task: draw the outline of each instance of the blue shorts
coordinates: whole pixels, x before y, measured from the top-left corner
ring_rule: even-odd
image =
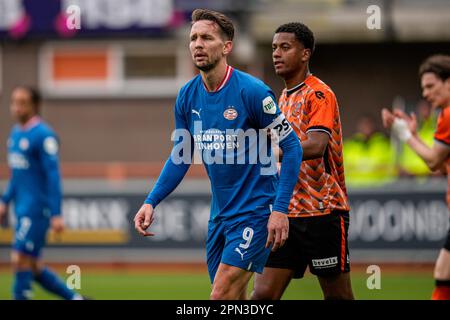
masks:
[[[46,243],[46,238],[50,223],[48,218],[36,218],[36,219],[24,216],[21,216],[16,223],[14,240],[13,249],[22,253],[35,257],[39,257],[42,249]]]
[[[268,235],[267,226],[270,213],[258,213],[242,216],[228,220],[212,221],[210,220],[208,224],[208,234],[206,246],[206,250],[208,270],[211,282],[212,284],[220,263],[222,263],[240,268],[248,271],[262,273],[264,267],[270,253],[270,248],[265,248]]]

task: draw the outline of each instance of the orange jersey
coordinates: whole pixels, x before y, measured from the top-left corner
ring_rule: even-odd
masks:
[[[330,138],[323,158],[302,161],[301,170],[290,202],[289,211],[289,217],[302,217],[328,214],[335,210],[350,211],[347,193],[345,185],[342,144],[342,132],[338,105],[335,95],[328,86],[315,76],[309,75],[303,83],[289,90],[284,89],[279,100],[279,106],[292,126],[302,143],[308,140],[307,132],[318,131],[328,133]]]
[[[436,131],[434,137],[435,140],[445,145],[450,148],[450,106],[445,107],[440,113],[438,118]],[[447,199],[447,203],[450,210],[450,157],[448,157],[446,161],[447,174],[448,182]]]

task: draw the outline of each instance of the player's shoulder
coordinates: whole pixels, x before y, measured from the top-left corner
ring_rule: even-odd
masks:
[[[20,132],[20,125],[18,124],[16,124],[12,126],[10,130],[10,136],[12,137]]]
[[[437,129],[446,131],[450,131],[450,106],[448,106],[444,108],[439,112],[439,115],[437,123]]]
[[[193,89],[194,91],[199,84],[200,83],[201,85],[201,78],[200,74],[197,74],[197,75],[184,84],[179,91],[179,94],[185,94]]]
[[[202,83],[202,82],[200,74],[199,74],[193,78],[181,87],[177,95],[178,107],[182,109],[187,105],[190,100],[198,96],[197,92],[200,85],[201,87]]]
[[[261,91],[271,91],[270,87],[266,84],[260,79],[250,74],[240,70],[234,68],[233,73],[234,76],[238,82],[239,86],[240,86],[246,91],[250,93],[256,91],[254,90]]]
[[[450,127],[450,105],[442,109],[439,115],[442,119],[447,120],[445,121]]]
[[[41,120],[37,126],[35,128],[35,133],[38,137],[43,138],[50,137],[48,136],[54,137],[58,136],[57,135],[54,129],[46,122],[42,120]]]
[[[328,99],[332,99],[335,100],[336,98],[335,94],[329,85],[328,85],[323,81],[317,77],[313,75],[310,75],[305,81],[306,86],[309,90],[308,95],[313,98],[320,100]]]

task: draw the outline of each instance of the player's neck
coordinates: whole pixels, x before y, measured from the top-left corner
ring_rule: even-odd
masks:
[[[39,120],[39,118],[37,114],[30,114],[32,115],[28,115],[22,118],[18,119],[19,124],[22,128],[26,128],[30,126],[34,123]]]
[[[296,73],[291,77],[284,79],[286,88],[288,90],[293,88],[299,85],[305,81],[307,77],[311,74],[309,71],[309,69],[306,65],[305,67],[300,70],[300,71]]]
[[[217,89],[222,83],[225,77],[226,77],[228,66],[225,60],[224,61],[219,63],[216,67],[206,72],[202,71],[201,72],[200,71],[203,82],[208,90],[209,92],[213,92],[217,90]]]

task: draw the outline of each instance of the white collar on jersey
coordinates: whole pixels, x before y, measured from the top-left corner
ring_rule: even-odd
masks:
[[[29,130],[41,122],[41,118],[37,115],[35,115],[27,121],[24,125],[20,125],[21,130],[25,131]]]
[[[217,92],[221,90],[226,84],[229,80],[231,76],[233,69],[234,68],[228,65],[226,71],[225,76],[220,83],[217,89],[213,91],[209,91],[206,85],[203,81],[202,79],[202,82],[204,87],[207,92]]]

